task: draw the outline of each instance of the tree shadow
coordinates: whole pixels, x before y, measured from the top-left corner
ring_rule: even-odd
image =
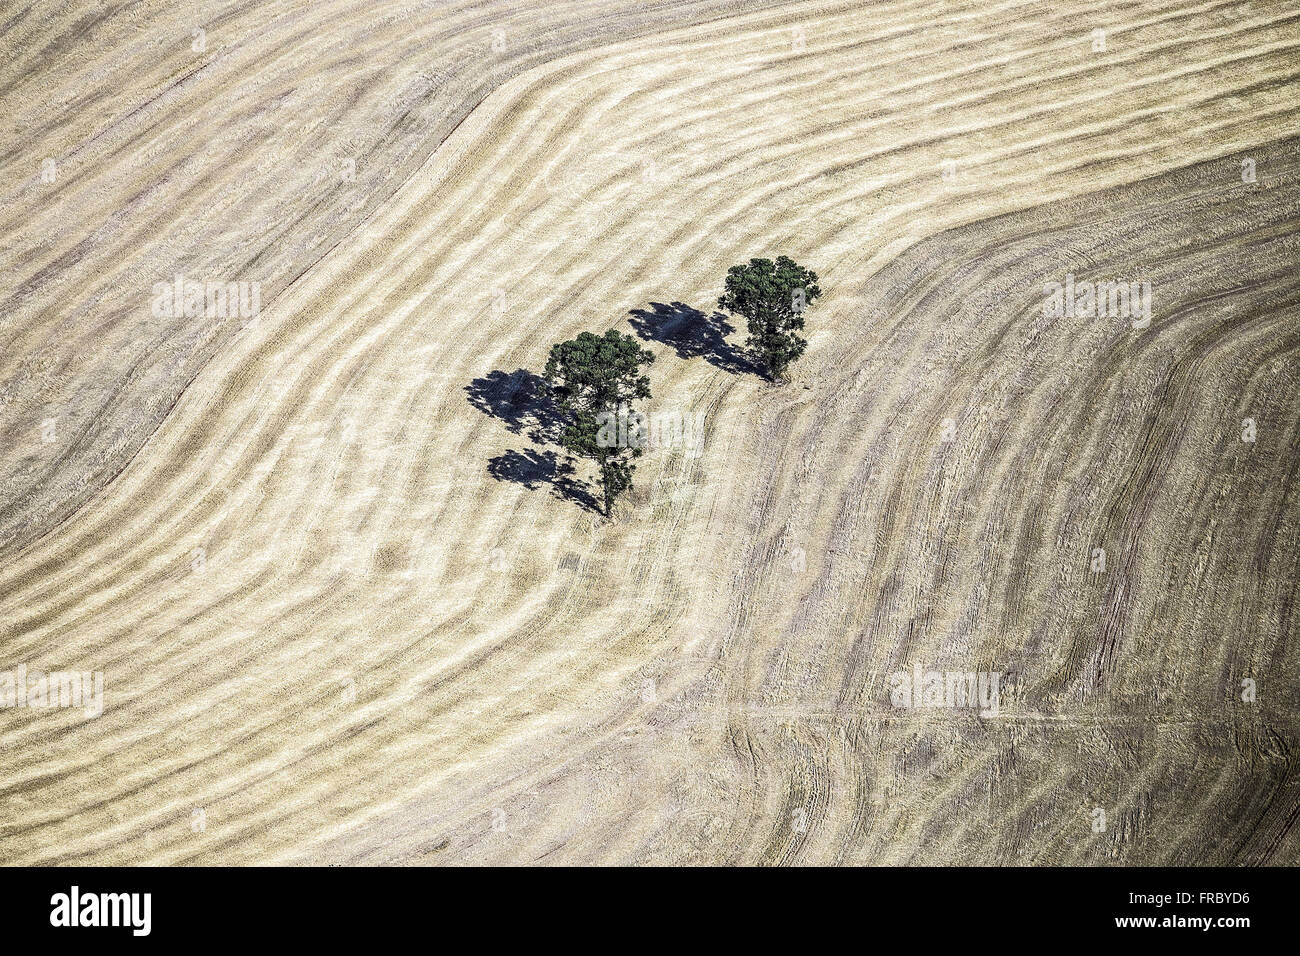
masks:
[[[509,373],[497,369],[465,386],[469,402],[485,414],[500,419],[513,434],[526,434],[534,441],[542,444],[555,442],[562,427],[562,417],[554,402],[544,394],[542,377],[526,369],[521,368]]]
[[[529,449],[522,452],[510,449],[488,461],[488,472],[495,480],[516,482],[531,490],[549,485],[553,496],[576,503],[579,507],[597,514],[601,513],[599,502],[591,492],[588,485],[573,476],[574,468],[570,462],[558,458],[556,452]]]
[[[555,452],[542,452],[532,449],[521,452],[510,449],[500,455],[489,460],[488,465],[489,474],[497,481],[511,481],[521,484],[530,489],[535,489],[554,480],[557,472],[557,461]]]
[[[729,343],[725,337],[736,330],[723,313],[714,311],[711,315],[679,302],[669,304],[650,302],[650,309],[634,309],[630,311],[630,323],[638,336],[644,339],[660,342],[673,348],[681,359],[701,357],[716,367],[733,374],[762,373],[761,369],[751,360],[744,350]]]

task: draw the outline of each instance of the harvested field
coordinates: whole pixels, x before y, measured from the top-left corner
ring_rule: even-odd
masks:
[[[2,17],[0,247],[0,670],[103,672],[103,710],[0,708],[0,861],[9,864],[952,864],[1300,864],[1300,668],[1295,607],[1300,558],[1300,15],[1287,3],[1023,3],[234,3],[113,10],[75,0],[45,18],[17,8]],[[615,522],[598,514],[584,468],[567,475],[525,394],[553,342],[612,327],[637,334],[655,354],[653,410],[699,417],[701,444],[648,452]],[[809,313],[809,350],[783,386],[758,376],[713,307],[731,264],[783,253],[817,270],[825,294]],[[914,670],[1001,675],[996,709],[898,706],[891,675]],[[155,285],[175,278],[259,284],[255,316],[157,315]],[[1150,316],[1044,314],[1045,287],[1068,281],[1149,283]]]

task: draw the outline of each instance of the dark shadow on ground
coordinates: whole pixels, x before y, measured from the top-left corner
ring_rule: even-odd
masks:
[[[511,433],[526,436],[538,445],[557,444],[564,425],[563,416],[553,400],[544,393],[542,377],[526,369],[518,369],[513,372],[495,370],[465,386],[469,402],[482,412],[503,422]],[[547,486],[555,497],[573,502],[587,510],[600,514],[600,506],[587,483],[574,478],[574,466],[554,451],[532,448],[521,451],[511,449],[488,461],[488,472],[495,480],[516,482],[532,490]]]
[[[630,323],[640,338],[663,343],[673,348],[679,357],[685,359],[701,357],[716,367],[735,374],[755,373],[762,374],[762,370],[751,361],[744,351],[728,342],[725,337],[736,330],[720,311],[710,315],[680,302],[668,304],[652,302],[649,309],[635,309],[630,311]]]
[[[513,434],[525,434],[534,441],[542,444],[554,442],[557,438],[562,425],[562,419],[553,401],[542,393],[544,381],[541,376],[522,368],[509,373],[499,370],[495,370],[465,386],[469,402],[485,414],[500,419]]]
[[[511,449],[498,456],[489,460],[488,467],[489,474],[498,481],[511,481],[521,484],[530,489],[535,489],[554,480],[558,466],[555,452],[542,452],[532,449],[521,452]]]
[[[598,514],[602,512],[600,506],[587,484],[573,477],[574,467],[568,462],[558,458],[556,452],[530,449],[521,452],[511,449],[488,461],[488,473],[497,481],[512,481],[533,489],[549,485],[554,497],[574,502],[580,507]]]

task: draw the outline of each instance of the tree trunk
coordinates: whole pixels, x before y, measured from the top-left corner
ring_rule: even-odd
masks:
[[[602,459],[601,464],[601,471],[602,485],[604,496],[604,512],[606,518],[610,518],[612,506],[607,459]]]

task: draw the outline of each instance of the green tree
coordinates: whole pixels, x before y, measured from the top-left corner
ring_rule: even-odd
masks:
[[[808,342],[797,334],[805,325],[804,312],[821,293],[817,275],[784,255],[774,260],[753,257],[747,265],[737,265],[729,268],[725,282],[725,292],[718,300],[719,308],[746,318],[749,335],[746,345],[763,364],[773,380],[785,378],[788,365],[804,354]]]
[[[615,499],[632,487],[633,459],[642,454],[640,431],[627,428],[634,400],[651,398],[649,378],[640,369],[654,361],[653,353],[641,348],[636,339],[612,329],[601,336],[583,331],[575,339],[553,345],[543,374],[549,392],[569,422],[559,441],[568,453],[596,461],[604,494],[605,515],[610,516]]]

